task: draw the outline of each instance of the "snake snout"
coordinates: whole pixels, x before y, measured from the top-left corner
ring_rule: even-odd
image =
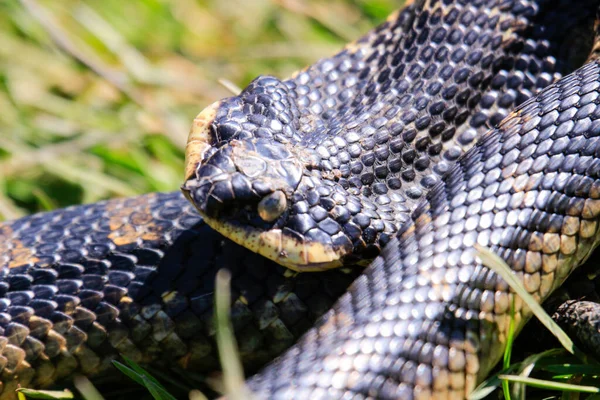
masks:
[[[186,151],[186,181],[182,189],[204,216],[237,221],[263,227],[267,223],[273,223],[286,212],[289,197],[297,187],[303,172],[302,162],[291,151],[296,134],[297,110],[292,101],[288,87],[280,80],[265,75],[255,79],[240,95],[219,101],[204,109],[195,119],[188,140]]]
[[[267,228],[275,223],[287,211],[288,199],[296,189],[302,176],[303,166],[284,145],[261,139],[233,140],[217,150],[204,162],[200,164],[193,175],[184,185],[184,189],[202,215],[212,218],[217,218],[223,221],[235,221],[240,224],[247,224],[261,228]]]

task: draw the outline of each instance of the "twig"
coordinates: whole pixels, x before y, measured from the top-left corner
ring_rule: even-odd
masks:
[[[235,96],[239,95],[241,93],[242,89],[240,88],[232,82],[224,78],[220,78],[219,80],[218,78],[218,83],[220,84],[233,94]]]

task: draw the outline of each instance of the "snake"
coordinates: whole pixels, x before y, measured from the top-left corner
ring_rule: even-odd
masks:
[[[16,387],[46,387],[79,374],[94,376],[115,374],[110,362],[122,355],[144,365],[209,374],[219,368],[213,319],[214,276],[222,268],[232,271],[232,322],[246,371],[257,372],[246,384],[263,398],[463,398],[492,370],[506,343],[510,292],[507,285],[477,259],[473,244],[488,246],[508,262],[529,292],[543,302],[595,248],[599,208],[596,107],[600,70],[593,55],[597,2],[506,0],[419,0],[394,13],[385,22],[332,57],[321,60],[287,80],[261,75],[237,96],[221,100],[204,109],[194,121],[188,141],[183,192],[149,194],[57,210],[0,223],[0,355],[1,399],[16,399]],[[568,321],[582,320],[581,301],[567,306],[563,314]],[[514,300],[519,331],[530,314],[518,299]]]

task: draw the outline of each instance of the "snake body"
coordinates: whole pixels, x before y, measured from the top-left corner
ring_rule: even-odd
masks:
[[[2,389],[0,399],[15,399],[15,387],[44,387],[78,373],[93,376],[115,374],[110,362],[122,354],[138,362],[169,368],[189,369],[201,373],[219,370],[218,356],[214,342],[213,305],[215,275],[219,269],[226,268],[232,272],[232,322],[237,332],[241,355],[246,368],[253,371],[286,349],[322,315],[344,291],[359,271],[349,274],[334,270],[321,275],[289,276],[284,268],[231,242],[209,228],[180,193],[158,193],[127,199],[119,199],[35,215],[0,225],[0,262],[3,266],[1,315],[0,358]]]
[[[520,103],[564,73],[581,65],[590,50],[595,2],[581,2],[575,13],[568,3],[549,4],[533,1],[420,2],[416,3],[334,57],[315,64],[288,81],[262,76],[253,81],[240,95],[216,102],[197,116],[187,147],[186,181],[182,188],[211,227],[244,246],[297,271],[320,270],[372,259],[403,224],[407,222],[414,207],[488,127],[501,121],[516,104]],[[564,39],[565,30],[588,32],[586,41]]]
[[[199,115],[191,132],[184,189],[211,226],[263,255],[300,270],[321,269],[374,257],[383,248],[383,255],[365,270],[347,274],[338,270],[296,275],[215,233],[180,194],[155,194],[70,208],[0,224],[0,263],[3,275],[0,320],[2,399],[13,399],[16,385],[42,387],[78,372],[90,375],[106,372],[119,352],[141,363],[206,371],[218,368],[211,318],[214,275],[220,267],[233,270],[233,320],[245,365],[254,370],[290,346],[324,312],[325,316],[295,347],[249,382],[250,387],[267,398],[430,398],[462,398],[489,371],[503,348],[508,296],[506,286],[476,261],[470,245],[480,243],[491,247],[510,262],[531,292],[543,300],[592,249],[597,225],[594,98],[599,68],[592,63],[509,115],[510,110],[582,64],[591,48],[596,1],[580,1],[577,8],[565,1],[418,1],[333,57],[319,62],[285,82],[269,77],[258,78],[238,97],[219,102]],[[481,134],[508,115],[508,119],[463,156]],[[285,233],[270,242],[260,235],[274,227]],[[361,275],[330,311],[326,312],[357,275]],[[284,242],[301,247],[282,248]]]
[[[600,64],[592,63],[565,78],[519,108],[494,130],[484,136],[431,192],[412,215],[411,220],[385,248],[382,255],[355,282],[329,313],[288,353],[252,380],[250,386],[268,398],[345,398],[351,395],[388,399],[464,398],[489,372],[502,353],[508,330],[510,304],[509,289],[504,281],[478,261],[474,244],[488,246],[510,264],[528,292],[542,302],[579,265],[588,257],[600,241],[598,230],[600,211],[600,118],[595,101],[600,81]],[[515,307],[518,330],[522,327],[530,312],[517,300]],[[561,112],[578,117],[560,122]]]
[[[596,110],[599,65],[590,63],[544,91],[506,116],[506,108],[520,102],[517,94],[559,70],[549,55],[548,35],[559,33],[541,21],[568,12],[562,5],[531,1],[427,1],[414,4],[414,18],[391,18],[376,35],[287,81],[259,76],[239,96],[219,101],[201,113],[190,136],[185,191],[209,225],[237,242],[298,271],[330,268],[384,250],[327,314],[291,349],[248,383],[263,398],[371,398],[394,399],[464,398],[488,374],[503,352],[508,328],[510,299],[508,285],[478,261],[473,245],[488,246],[508,262],[527,290],[541,303],[590,255],[597,242],[600,187],[597,135],[600,131]],[[358,74],[356,85],[344,85],[348,93],[323,98],[319,95],[343,67]],[[517,301],[516,324],[520,331],[530,313]],[[598,3],[582,2],[575,8],[593,15]],[[520,40],[534,19],[532,37]],[[489,132],[486,123],[500,124]]]

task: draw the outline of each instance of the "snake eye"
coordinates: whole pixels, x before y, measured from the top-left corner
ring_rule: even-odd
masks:
[[[258,204],[258,213],[261,219],[267,222],[271,222],[278,218],[286,209],[287,205],[286,197],[282,191],[275,191],[262,199]]]

